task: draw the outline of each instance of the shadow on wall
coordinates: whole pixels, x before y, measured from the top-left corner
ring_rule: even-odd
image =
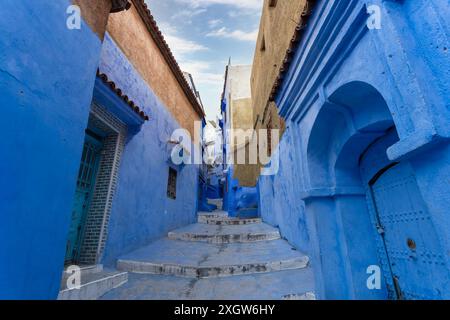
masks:
[[[254,187],[243,187],[239,185],[239,181],[233,178],[233,167],[229,167],[227,174],[227,179],[228,183],[227,187],[227,191],[224,196],[224,209],[228,211],[229,215],[233,217],[251,218],[259,216],[259,212],[258,208],[259,204],[259,193],[258,186]]]

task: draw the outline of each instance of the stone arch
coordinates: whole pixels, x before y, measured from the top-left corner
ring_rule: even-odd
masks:
[[[358,81],[353,81],[342,86],[331,95],[321,109],[316,118],[309,137],[307,153],[308,168],[310,173],[311,189],[320,188],[353,187],[359,185],[359,172],[353,172],[354,176],[349,181],[348,170],[357,167],[360,155],[369,144],[377,138],[385,134],[388,129],[395,126],[387,104],[376,88],[364,82]],[[347,171],[344,175],[341,171]]]
[[[304,197],[307,215],[312,219],[310,223],[314,250],[313,262],[316,266],[316,285],[320,298],[369,299],[387,297],[384,283],[382,290],[371,291],[366,288],[367,274],[367,267],[378,264],[377,240],[366,199],[366,187],[360,173],[360,159],[371,144],[384,136],[394,133],[398,140],[394,121],[386,101],[376,88],[366,82],[354,81],[342,85],[328,97],[316,117],[310,133],[307,145],[307,166],[310,185]]]

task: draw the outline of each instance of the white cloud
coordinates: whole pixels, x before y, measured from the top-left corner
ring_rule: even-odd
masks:
[[[227,15],[229,18],[234,19],[241,19],[252,16],[259,15],[259,12],[255,10],[244,10],[237,8],[239,9],[233,10],[228,10]]]
[[[224,22],[222,21],[224,20],[218,19],[213,19],[208,21],[208,24],[210,28],[215,28]]]
[[[178,36],[175,28],[169,25],[165,24],[161,24],[160,27],[169,46],[174,55],[178,59],[182,59],[185,55],[201,51],[206,51],[210,49],[201,44],[191,40],[183,38]]]
[[[171,18],[172,20],[176,20],[181,19],[191,18],[204,13],[208,11],[207,10],[206,8],[199,8],[197,9],[187,9],[181,10],[174,14]]]
[[[180,37],[177,33],[177,29],[171,25],[162,23],[160,26],[166,40],[182,70],[191,73],[194,78],[194,82],[197,84],[204,84],[215,85],[223,83],[223,75],[210,72],[212,66],[212,62],[197,60],[193,60],[189,58],[189,54],[196,53],[196,52],[209,50],[208,48],[194,41]]]
[[[191,40],[178,36],[176,28],[170,25],[162,24],[160,29],[163,30],[164,36],[176,58],[182,70],[191,73],[196,84],[211,85],[221,87],[224,80],[224,74],[211,72],[213,66],[213,62],[190,59],[189,54],[208,50],[210,49],[201,44]],[[231,38],[244,41],[254,41],[257,36],[258,30],[249,33],[239,30],[229,31],[225,28],[221,28],[208,34],[207,36]],[[219,21],[215,21],[211,24],[219,23]]]
[[[189,5],[194,8],[203,7],[211,5],[224,5],[233,6],[238,8],[245,9],[259,10],[262,8],[263,0],[176,0]]]
[[[258,31],[254,29],[262,8],[264,0],[145,0],[153,5],[158,18],[159,25],[182,70],[191,73],[195,83],[201,95],[208,118],[214,119],[219,109],[221,92],[223,88],[224,70],[230,50],[226,49],[216,52],[213,47],[209,48],[211,42],[216,42],[212,37],[242,41],[256,41]],[[233,52],[233,63],[240,61],[246,62],[246,52]],[[216,9],[221,12],[221,17],[215,14]],[[238,27],[235,22],[249,27]],[[253,51],[247,54],[252,55]]]
[[[199,43],[170,34],[168,36],[166,33],[165,38],[175,56],[180,58],[187,54],[208,50],[208,48]]]
[[[243,41],[256,41],[258,34],[259,30],[258,29],[248,32],[240,30],[230,30],[225,27],[216,30],[208,33],[206,35],[207,37],[211,37],[228,38]]]
[[[219,74],[207,72],[203,72],[203,73],[192,74],[194,78],[194,81],[199,84],[216,85],[222,86],[224,81],[224,76],[223,74]]]
[[[219,74],[210,72],[212,65],[209,61],[201,61],[187,60],[180,63],[182,70],[192,74],[195,84],[209,84],[213,85],[222,84],[224,80],[223,78],[223,74]]]

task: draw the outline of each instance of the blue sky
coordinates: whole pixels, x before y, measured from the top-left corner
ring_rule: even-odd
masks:
[[[149,7],[182,69],[192,74],[197,87],[200,92],[208,119],[214,119],[219,112],[221,94],[223,86],[225,67],[230,57],[233,64],[252,64],[263,0],[146,0]]]

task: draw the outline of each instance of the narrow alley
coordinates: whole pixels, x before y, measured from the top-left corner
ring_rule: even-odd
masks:
[[[229,218],[226,212],[222,211],[219,203],[219,209],[214,212],[198,212],[198,223],[170,232],[167,237],[120,258],[117,263],[117,269],[128,272],[128,282],[104,295],[101,299],[126,299],[137,300],[141,299],[222,300],[240,299],[249,300],[313,299],[314,281],[308,257],[299,252],[282,239],[277,229],[263,223],[260,218],[249,219]]]
[[[201,299],[213,305],[218,300],[276,300],[272,306],[292,304],[284,300],[450,300],[450,111],[449,0],[0,0],[0,192],[0,300],[152,300],[166,300],[170,315],[179,300],[192,304]],[[254,310],[267,305],[253,301]]]

